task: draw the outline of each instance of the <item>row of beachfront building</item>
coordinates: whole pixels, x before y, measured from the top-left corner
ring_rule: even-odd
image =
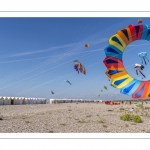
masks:
[[[92,102],[103,102],[103,100],[98,100],[84,99],[50,99],[50,104],[54,104],[63,103],[71,103],[82,102],[80,103],[85,102],[89,102],[87,103]]]
[[[18,105],[33,104],[46,104],[47,102],[46,98],[32,98],[18,97],[4,97],[0,96],[0,105]]]

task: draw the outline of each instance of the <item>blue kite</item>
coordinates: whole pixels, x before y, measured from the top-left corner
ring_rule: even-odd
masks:
[[[138,52],[138,56],[141,58],[141,62],[143,65],[143,59],[145,63],[147,66],[146,60],[146,58],[149,63],[149,59],[147,57],[147,53],[145,52],[140,52],[139,54]]]

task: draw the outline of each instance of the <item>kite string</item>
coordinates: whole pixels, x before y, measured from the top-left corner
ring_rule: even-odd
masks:
[[[126,51],[127,52],[130,50]],[[32,89],[35,87],[31,88]],[[47,81],[46,83],[48,83]],[[134,49],[134,48],[133,47],[133,49]],[[131,48],[131,50],[132,50],[132,49]],[[118,54],[117,53],[117,55],[118,55]],[[37,87],[37,86],[36,85],[36,87]],[[39,86],[38,85],[38,87],[39,87]]]

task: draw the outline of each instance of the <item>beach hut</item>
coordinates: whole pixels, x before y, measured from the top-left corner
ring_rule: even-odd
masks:
[[[42,98],[40,98],[40,103],[38,104],[42,104]]]
[[[40,104],[43,104],[43,98],[40,99]]]
[[[41,98],[39,98],[37,100],[39,105],[40,103],[41,105]]]
[[[38,104],[38,99],[36,97],[35,100],[36,104]]]
[[[31,104],[31,98],[28,98],[28,104]]]
[[[28,98],[28,104],[31,104],[31,98]]]
[[[46,104],[46,100],[47,99],[43,98],[43,104]]]
[[[39,98],[37,98],[37,104],[40,104],[41,103],[41,99]]]
[[[20,103],[19,97],[15,97],[14,101],[15,99],[15,105],[19,105]]]
[[[2,99],[4,99],[3,103],[4,101],[4,105],[11,105],[11,98],[9,97],[5,97]]]
[[[28,104],[28,98],[25,98],[25,104]]]
[[[23,101],[24,97],[19,97],[19,105],[22,105],[23,103]]]
[[[26,98],[22,97],[22,102],[23,106],[25,103],[25,99]]]
[[[11,102],[11,105],[15,105],[15,98],[13,97],[10,98]]]
[[[29,98],[29,104],[32,104],[32,98]]]
[[[43,98],[40,99],[40,104],[43,104]]]
[[[42,101],[43,104],[45,104],[45,98],[43,98]]]
[[[0,98],[0,105],[3,105],[4,99],[1,95]]]
[[[36,104],[36,98],[33,98],[33,104]]]

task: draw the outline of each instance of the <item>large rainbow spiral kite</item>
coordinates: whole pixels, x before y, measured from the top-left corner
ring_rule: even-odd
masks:
[[[122,58],[123,53],[127,45],[136,40],[140,40],[140,39],[149,41],[150,39],[150,28],[149,26],[145,24],[140,23],[136,25],[129,25],[128,27],[121,30],[117,31],[117,33],[109,38],[109,45],[104,49],[106,56],[106,57],[103,62],[107,68],[106,73],[107,76],[112,79],[111,85],[116,88],[120,88],[120,92],[123,94],[130,95],[132,95],[132,98],[150,98],[150,80],[146,81],[141,81],[136,79],[129,75],[124,67],[123,63]]]

